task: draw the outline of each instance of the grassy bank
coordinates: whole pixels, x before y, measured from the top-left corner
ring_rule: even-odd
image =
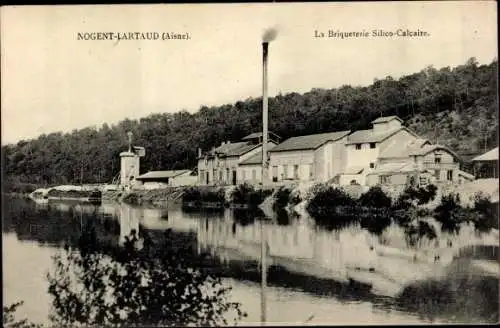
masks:
[[[273,193],[274,189],[265,189],[253,186],[247,183],[234,186],[225,186],[221,187],[209,186],[203,186],[191,187],[185,190],[182,197],[183,205],[188,207],[195,208],[213,207],[222,208],[232,207],[239,208],[255,208],[263,202],[265,198],[269,196]]]
[[[134,190],[123,195],[117,193],[115,196],[124,202],[133,205],[144,205],[165,206],[169,202],[181,202],[187,208],[225,208],[230,207],[243,208],[251,208],[256,207],[263,202],[266,197],[272,194],[273,190],[269,189],[256,188],[248,184],[244,184],[236,186],[200,186],[178,187],[170,187],[153,190]]]

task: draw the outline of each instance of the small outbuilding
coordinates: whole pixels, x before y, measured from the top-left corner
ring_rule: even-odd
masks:
[[[197,176],[190,170],[167,170],[165,171],[150,171],[144,174],[137,177],[136,180],[142,183],[142,186],[146,189],[155,189],[167,186],[177,186],[194,185],[197,180]]]
[[[483,154],[472,159],[474,170],[474,175],[478,178],[499,178],[499,164],[498,151],[498,147],[497,147]]]

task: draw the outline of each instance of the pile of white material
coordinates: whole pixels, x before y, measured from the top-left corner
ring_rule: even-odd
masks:
[[[82,186],[68,185],[59,185],[61,186],[56,186],[50,189],[53,189],[61,191],[81,191],[83,190]]]

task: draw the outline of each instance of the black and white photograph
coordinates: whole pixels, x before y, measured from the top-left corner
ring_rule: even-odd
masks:
[[[219,3],[2,6],[0,10],[1,89],[2,256],[3,328],[99,327],[494,324],[499,322],[499,248],[498,61],[497,2],[493,1],[423,1],[337,2],[307,3]]]

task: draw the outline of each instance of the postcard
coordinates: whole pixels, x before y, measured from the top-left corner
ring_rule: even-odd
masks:
[[[3,290],[4,327],[95,326],[344,325],[385,324],[498,323],[499,315],[498,61],[497,8],[495,1],[404,1],[398,2],[365,2],[7,6],[1,7],[1,90]]]

